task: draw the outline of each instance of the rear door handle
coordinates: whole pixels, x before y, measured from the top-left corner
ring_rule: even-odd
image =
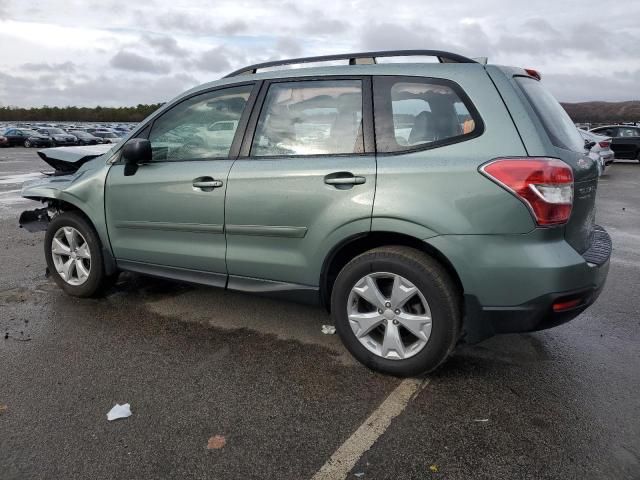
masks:
[[[366,183],[366,178],[362,176],[355,176],[351,174],[345,175],[336,174],[332,174],[326,176],[324,180],[325,184],[338,186],[345,185],[360,185]]]
[[[224,183],[220,180],[217,180],[210,177],[200,177],[193,180],[192,184],[193,188],[198,190],[205,191],[211,191],[216,188],[222,187]]]

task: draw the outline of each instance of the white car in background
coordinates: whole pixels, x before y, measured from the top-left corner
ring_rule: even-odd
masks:
[[[612,138],[590,132],[582,129],[578,129],[585,142],[592,142],[593,144],[588,155],[598,162],[599,175],[603,175],[608,167],[613,163],[615,159],[613,150],[611,150],[611,144]]]

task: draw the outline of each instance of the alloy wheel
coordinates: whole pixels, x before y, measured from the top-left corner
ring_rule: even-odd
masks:
[[[68,225],[57,230],[52,240],[51,247],[52,259],[57,272],[64,281],[71,285],[77,286],[81,285],[87,281],[89,277],[91,269],[91,255],[89,246],[86,240],[78,230]]]
[[[353,287],[349,295],[347,306],[348,321],[354,334],[361,344],[371,352],[383,358],[391,360],[404,360],[417,354],[426,346],[431,334],[432,323],[430,307],[424,296],[414,284],[400,275],[386,272],[375,272],[362,277]]]

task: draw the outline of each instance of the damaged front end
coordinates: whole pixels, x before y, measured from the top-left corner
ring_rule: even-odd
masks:
[[[46,231],[48,225],[52,217],[49,212],[49,207],[45,207],[45,208],[23,211],[19,218],[19,222],[20,228],[24,228],[30,232]]]
[[[108,166],[104,160],[100,159],[116,145],[110,144],[89,146],[49,148],[38,151],[40,158],[56,170],[52,172],[41,172],[47,176],[24,183],[21,193],[22,197],[42,202],[44,207],[22,212],[19,218],[19,226],[30,232],[45,231],[50,221],[61,211],[72,209],[76,209],[81,211],[91,218],[102,219],[100,214],[103,210],[103,188]],[[105,230],[99,225],[95,226],[101,235]]]
[[[97,144],[99,145],[74,147],[60,147],[43,149],[37,152],[40,158],[55,169],[52,175],[67,175],[75,172],[88,161],[103,155],[113,147],[113,144]]]

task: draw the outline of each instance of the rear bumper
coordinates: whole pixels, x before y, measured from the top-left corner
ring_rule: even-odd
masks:
[[[452,262],[459,274],[465,291],[464,300],[464,340],[471,344],[500,333],[530,332],[550,328],[570,321],[596,301],[604,286],[608,273],[612,246],[610,237],[602,227],[595,227],[590,249],[580,255],[563,240],[549,238],[545,240],[538,235],[553,237],[554,233],[550,231],[534,233],[534,237],[528,240],[526,235],[492,246],[497,239],[486,239],[492,243],[485,243],[486,253],[465,257],[466,265],[461,267]],[[469,271],[480,270],[477,280],[472,278]],[[493,249],[502,247],[502,253],[489,256]]]
[[[594,286],[577,290],[545,294],[521,305],[505,307],[482,307],[473,295],[465,295],[465,342],[474,343],[498,334],[509,333],[520,333],[538,331],[558,326],[573,319],[585,310],[597,300],[604,286],[609,267],[609,260],[603,265],[592,267],[597,278]],[[555,309],[564,304],[570,304],[568,308]]]

